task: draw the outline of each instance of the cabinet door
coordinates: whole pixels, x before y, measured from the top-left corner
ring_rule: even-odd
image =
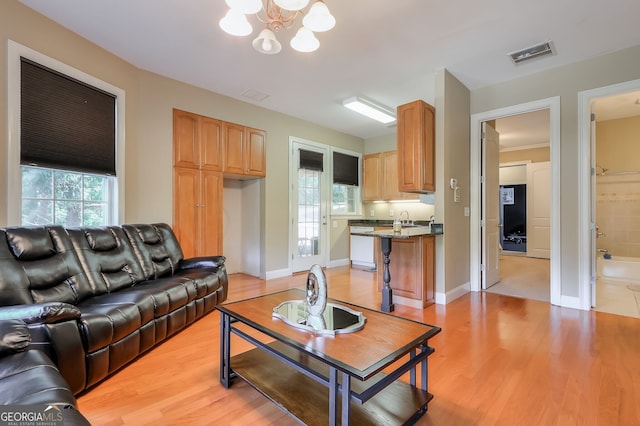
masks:
[[[198,230],[199,222],[199,201],[200,195],[199,170],[192,168],[174,168],[174,198],[173,221],[173,229],[180,244],[185,258],[193,257],[197,255],[198,251],[198,240],[199,234]]]
[[[391,151],[382,153],[382,162],[381,166],[383,179],[382,180],[382,200],[399,200],[403,199],[402,193],[399,191],[398,178],[398,168],[397,151]]]
[[[397,110],[398,124],[397,128],[398,172],[399,190],[403,192],[428,192],[435,191],[435,111],[432,106],[422,101],[415,101],[411,103],[399,106]]]
[[[363,157],[363,177],[362,200],[365,201],[372,201],[381,200],[381,189],[380,184],[381,178],[380,174],[381,162],[381,155],[378,153],[374,154],[370,154]]]
[[[198,167],[199,161],[199,116],[195,114],[179,110],[173,109],[173,127],[174,149],[174,166],[179,167]]]
[[[244,155],[245,165],[245,172],[249,175],[259,177],[266,177],[266,132],[257,129],[247,128],[246,135]]]
[[[198,256],[222,255],[223,251],[223,234],[222,223],[223,201],[223,177],[221,172],[201,171],[201,185],[200,216],[201,224],[199,236],[200,242]]]
[[[200,159],[201,169],[216,171],[222,171],[222,164],[223,160],[222,153],[222,123],[221,121],[206,117],[201,117],[200,122]]]
[[[244,174],[244,160],[243,156],[245,133],[245,127],[229,123],[224,123],[223,128],[224,162],[224,173],[237,174],[241,175]]]

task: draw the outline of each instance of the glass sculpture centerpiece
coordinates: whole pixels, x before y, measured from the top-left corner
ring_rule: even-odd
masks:
[[[362,313],[337,304],[327,302],[327,286],[326,277],[321,267],[316,264],[311,267],[308,274],[306,285],[306,300],[285,301],[273,309],[273,317],[279,318],[295,328],[314,333],[331,335],[354,332],[360,330],[364,327],[366,320]]]

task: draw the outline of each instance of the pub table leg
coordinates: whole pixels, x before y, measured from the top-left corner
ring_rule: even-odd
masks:
[[[390,282],[391,278],[389,270],[389,266],[390,260],[389,256],[391,251],[391,237],[381,237],[381,249],[384,257],[383,264],[384,262],[383,276],[384,286],[382,290],[382,301],[381,310],[384,312],[390,312],[394,311],[394,305],[392,301],[392,290],[390,286]]]

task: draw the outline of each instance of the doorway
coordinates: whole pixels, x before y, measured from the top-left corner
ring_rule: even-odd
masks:
[[[633,268],[640,263],[640,251],[636,249],[640,244],[636,228],[636,213],[640,207],[640,163],[636,149],[637,135],[640,131],[640,79],[629,82],[579,93],[580,150],[581,154],[581,187],[585,195],[581,205],[581,236],[582,241],[580,277],[581,301],[583,308],[640,318],[640,282],[637,278],[639,272]]]
[[[291,185],[291,207],[290,211],[291,223],[291,238],[290,245],[291,261],[290,266],[292,273],[310,269],[312,265],[317,264],[322,267],[326,267],[328,247],[327,212],[329,201],[329,181],[328,159],[329,151],[325,145],[295,139],[291,141],[290,181]]]
[[[486,203],[484,196],[483,177],[481,167],[481,159],[483,155],[480,143],[476,142],[481,140],[481,125],[485,122],[516,115],[545,109],[549,110],[551,182],[559,182],[560,171],[559,167],[560,113],[560,97],[555,97],[542,100],[471,115],[471,192],[470,196],[471,228],[471,238],[470,251],[471,261],[470,286],[472,291],[479,291],[485,287],[483,270],[483,251],[487,250],[485,232],[486,223],[483,215]],[[561,305],[560,288],[560,264],[561,260],[560,245],[560,232],[551,232],[550,237],[550,301],[554,304]],[[559,185],[552,185],[550,193],[551,229],[559,229],[560,218],[559,209]]]

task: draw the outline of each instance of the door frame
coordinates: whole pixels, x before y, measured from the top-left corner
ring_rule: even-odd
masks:
[[[482,242],[480,225],[482,212],[480,163],[481,159],[481,123],[509,116],[545,109],[550,109],[550,142],[551,180],[557,185],[552,185],[551,194],[551,231],[550,288],[550,303],[562,306],[560,278],[561,278],[560,192],[560,97],[556,96],[526,103],[506,107],[471,115],[470,166],[470,285],[471,291],[479,292],[482,288],[481,276]]]
[[[330,229],[328,225],[331,199],[330,196],[331,181],[330,176],[330,148],[328,145],[292,136],[289,139],[289,174],[288,197],[289,201],[288,220],[289,241],[288,260],[288,269],[290,274],[293,273],[293,258],[296,254],[298,246],[294,228],[295,224],[293,223],[294,213],[293,209],[297,209],[292,192],[294,187],[294,183],[297,179],[297,169],[295,163],[296,156],[295,149],[296,145],[305,145],[313,149],[326,151],[327,154],[324,159],[325,170],[323,172],[321,183],[321,209],[324,209],[325,221],[320,232],[321,237],[320,242],[320,250],[321,266],[326,267],[329,263],[330,255],[329,251]]]
[[[584,91],[578,93],[578,117],[579,165],[579,228],[578,242],[579,257],[578,264],[579,294],[578,299],[579,309],[590,310],[592,303],[591,272],[591,266],[595,259],[595,252],[591,251],[592,240],[595,236],[595,230],[590,218],[591,208],[595,202],[591,193],[591,175],[592,171],[591,144],[591,104],[596,99],[633,91],[640,91],[640,79]]]

